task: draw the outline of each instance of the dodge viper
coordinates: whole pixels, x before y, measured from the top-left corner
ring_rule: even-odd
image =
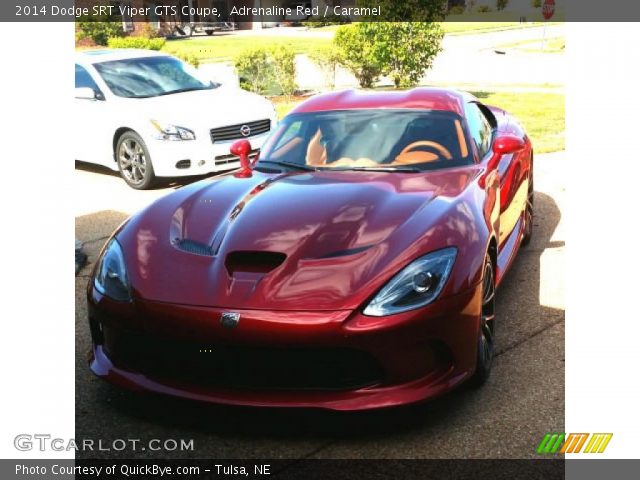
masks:
[[[490,373],[495,345],[495,292],[520,248],[532,235],[533,197],[533,148],[519,121],[500,108],[483,104],[472,95],[454,90],[421,88],[402,92],[334,92],[313,97],[299,105],[274,128],[257,158],[249,159],[252,148],[248,140],[238,140],[230,150],[241,161],[239,170],[186,186],[155,202],[120,226],[105,245],[88,286],[89,324],[93,343],[89,361],[92,372],[121,387],[208,402],[252,406],[313,407],[337,410],[361,410],[409,404],[434,398],[467,382],[480,386]]]

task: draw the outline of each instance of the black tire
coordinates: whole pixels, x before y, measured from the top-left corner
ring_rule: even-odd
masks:
[[[487,253],[483,267],[482,286],[482,307],[478,331],[477,348],[477,357],[476,370],[469,381],[469,385],[473,387],[478,387],[484,384],[489,377],[491,371],[494,354],[495,322],[495,270],[491,256]]]
[[[205,30],[205,32],[208,36],[212,36],[214,34],[214,30]]]
[[[525,246],[529,244],[532,238],[534,225],[533,221],[534,217],[534,193],[533,184],[531,181],[529,188],[526,208],[525,209],[523,219],[524,224],[523,231],[523,235],[521,245]]]
[[[138,134],[132,131],[127,131],[120,136],[117,143],[115,151],[115,157],[121,177],[132,188],[140,190],[148,189],[152,187],[156,180],[150,155],[144,142]]]

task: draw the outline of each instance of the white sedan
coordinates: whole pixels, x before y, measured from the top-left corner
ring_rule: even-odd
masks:
[[[239,159],[228,152],[234,140],[246,138],[250,140],[255,153],[261,147],[277,120],[275,109],[267,99],[234,87],[227,87],[203,78],[195,68],[170,55],[146,50],[94,50],[76,54],[75,70],[75,159],[105,166],[119,172],[128,185],[136,189],[150,188],[157,177],[174,177],[204,174],[234,169],[239,166]]]

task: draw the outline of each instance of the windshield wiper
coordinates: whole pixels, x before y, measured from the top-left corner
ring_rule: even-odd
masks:
[[[306,171],[317,171],[316,167],[309,166],[305,164],[299,164],[287,162],[280,161],[264,160],[259,160],[258,166],[262,163],[268,163],[276,165],[279,165]]]
[[[213,89],[213,87],[187,87],[189,88],[185,88],[164,92],[160,93],[156,96],[162,96],[180,93],[188,92],[193,91],[206,90]]]
[[[328,168],[325,170],[332,171],[360,171],[383,172],[389,172],[412,173],[419,173],[423,170],[413,167],[341,167],[339,168]]]

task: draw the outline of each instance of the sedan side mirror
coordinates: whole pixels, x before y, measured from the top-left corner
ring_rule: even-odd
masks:
[[[78,99],[82,99],[93,100],[97,99],[97,97],[96,93],[92,88],[88,87],[77,87],[79,88],[75,88],[75,98]]]
[[[230,149],[231,154],[239,157],[241,166],[240,171],[235,175],[241,177],[247,177],[251,176],[252,169],[251,168],[251,163],[249,159],[249,155],[252,149],[250,142],[246,139],[242,139],[237,141],[233,143]]]

